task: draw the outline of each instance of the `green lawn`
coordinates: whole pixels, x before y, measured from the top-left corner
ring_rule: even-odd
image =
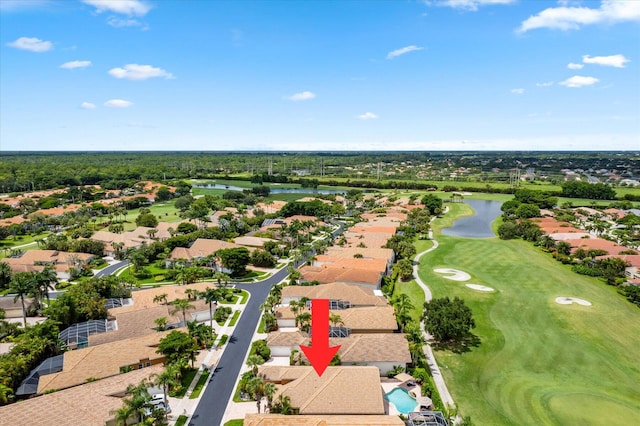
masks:
[[[201,375],[194,389],[189,397],[189,399],[194,399],[198,398],[201,392],[209,377],[209,371],[204,371]]]
[[[133,280],[139,284],[156,284],[160,281],[156,281],[156,276],[162,276],[163,278],[166,273],[166,269],[160,268],[152,264],[148,265],[145,265],[145,269],[147,269],[152,275],[152,277],[144,279],[138,279],[133,276],[131,272],[132,267],[128,266],[119,276],[123,278]],[[165,281],[164,279],[161,281]]]
[[[188,419],[188,416],[184,415],[180,415],[177,420],[175,424],[175,426],[184,426],[186,423]]]
[[[233,315],[229,323],[229,326],[235,326],[236,323],[240,315],[240,311],[238,310],[236,310]]]
[[[170,393],[170,396],[178,398],[183,398],[196,375],[199,369],[188,369],[184,374],[181,380],[181,387],[179,392],[175,392]]]
[[[530,244],[521,240],[505,241],[497,239],[467,239],[441,235],[437,231],[442,225],[452,222],[451,214],[433,224],[440,247],[422,258],[420,276],[430,287],[435,297],[460,296],[472,308],[477,325],[474,331],[482,343],[467,353],[457,354],[447,351],[437,351],[436,355],[450,390],[463,415],[470,415],[476,424],[507,425],[573,424],[608,425],[637,424],[640,417],[640,339],[640,310],[617,294],[615,289],[596,279],[576,274]],[[498,290],[493,293],[476,292],[457,282],[444,279],[431,270],[440,267],[456,268],[472,274],[469,282],[488,286]],[[560,305],[553,300],[559,296],[575,296],[592,302],[594,306]],[[452,215],[467,214],[471,211],[466,205],[456,205],[452,207]]]
[[[156,203],[148,207],[151,213],[159,217],[159,221],[172,223],[181,221],[182,219],[179,215],[179,210],[175,208],[173,199],[167,202]],[[139,214],[139,209],[134,209],[127,211],[126,221],[124,224],[125,231],[133,230],[138,226],[134,223]]]
[[[232,419],[234,420],[230,420],[225,423],[224,426],[242,426],[243,424],[243,419]]]

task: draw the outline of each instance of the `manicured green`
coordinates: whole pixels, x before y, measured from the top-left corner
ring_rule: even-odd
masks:
[[[24,235],[17,235],[15,241],[12,235],[7,238],[0,240],[0,249],[10,249],[16,246],[20,246],[28,244],[36,244],[37,249],[37,240],[46,239],[46,237],[50,235],[50,232],[43,232],[36,235],[32,235],[28,234]],[[24,250],[26,247],[17,247]]]
[[[159,284],[161,283],[155,280],[157,276],[164,276],[167,270],[158,267],[152,264],[148,265],[145,265],[145,267],[152,275],[150,278],[142,279],[135,278],[131,272],[131,266],[126,267],[123,271],[119,276],[123,278],[133,280],[139,284]]]
[[[220,340],[217,345],[219,347],[224,345],[227,341],[229,337],[229,336],[225,334],[221,336]]]
[[[506,425],[575,424],[634,424],[633,419],[640,419],[640,372],[637,365],[640,358],[640,310],[628,302],[600,280],[576,274],[531,244],[520,240],[503,241],[496,238],[482,239],[469,239],[440,235],[438,229],[452,222],[453,217],[470,213],[470,208],[463,204],[450,204],[451,214],[435,222],[436,238],[441,246],[421,259],[420,276],[430,287],[435,297],[460,296],[472,310],[477,326],[473,331],[480,339],[480,345],[461,355],[443,350],[435,352],[442,372],[462,415],[470,415],[476,424]],[[497,292],[485,293],[471,290],[462,283],[445,279],[433,272],[434,268],[457,268],[472,275],[468,282],[493,287]],[[572,296],[591,301],[592,306],[556,304],[555,297]]]
[[[229,326],[235,326],[236,322],[237,322],[240,315],[240,311],[238,310],[236,310],[231,319],[229,323]]]
[[[265,321],[264,315],[262,315],[261,318],[257,332],[260,333],[265,333],[266,324]]]
[[[240,301],[239,303],[242,304],[246,304],[247,300],[248,300],[249,294],[247,291],[243,290],[242,291]]]
[[[173,223],[183,220],[179,215],[179,210],[175,208],[173,199],[166,202],[156,203],[148,207],[151,213],[159,217],[158,221]],[[135,209],[127,211],[127,216],[125,217],[124,230],[127,231],[135,229],[137,226],[135,222],[136,219],[139,215],[139,209]]]
[[[243,424],[243,419],[232,419],[234,420],[230,420],[225,423],[224,426],[242,426]]]
[[[392,294],[392,299],[403,293],[408,295],[414,307],[411,311],[410,315],[413,320],[419,323],[422,312],[424,301],[425,303],[425,297],[424,292],[421,287],[417,284],[415,280],[413,280],[406,282],[402,282],[398,281],[395,286],[393,296]]]
[[[171,393],[170,396],[178,398],[183,398],[185,395],[188,389],[195,377],[198,371],[197,369],[189,369],[184,374],[181,380],[181,386],[179,392]]]
[[[202,390],[208,379],[209,375],[209,371],[204,371],[201,375],[194,389],[189,397],[189,399],[195,399],[199,397]]]
[[[186,423],[188,419],[188,416],[182,415],[180,415],[177,420],[175,424],[175,426],[184,426]]]

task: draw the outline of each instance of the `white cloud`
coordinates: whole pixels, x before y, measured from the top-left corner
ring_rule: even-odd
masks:
[[[439,6],[444,6],[471,11],[477,11],[480,6],[491,5],[502,5],[514,3],[518,0],[433,0],[431,1],[427,0],[427,4]]]
[[[595,64],[605,66],[610,66],[618,68],[624,68],[626,63],[631,61],[619,53],[618,55],[604,56],[600,56],[592,57],[589,55],[583,55],[583,62],[589,64]]]
[[[549,82],[536,83],[536,86],[539,87],[549,87],[553,85],[554,83],[553,81],[549,81]]]
[[[314,99],[316,96],[313,92],[307,91],[303,91],[305,92],[296,93],[288,97],[287,99],[294,101],[301,101]]]
[[[23,50],[26,50],[34,52],[43,52],[51,50],[53,46],[52,42],[42,40],[38,38],[32,37],[21,37],[16,40],[7,44],[8,46]]]
[[[88,102],[82,102],[80,106],[81,108],[86,109],[95,109],[96,107],[96,105],[92,103]]]
[[[91,65],[91,61],[80,61],[77,60],[73,61],[67,62],[59,66],[61,67],[59,68],[68,69],[84,68]]]
[[[565,30],[579,29],[581,26],[602,23],[612,24],[630,21],[640,22],[640,1],[602,0],[599,8],[579,7],[556,7],[548,8],[522,22],[517,32],[525,32],[533,29],[542,28]]]
[[[592,85],[598,82],[600,80],[594,77],[582,76],[574,76],[564,81],[559,83],[561,85],[572,88],[578,88]]]
[[[357,116],[358,119],[364,120],[368,120],[375,119],[379,118],[379,116],[371,112],[366,112],[362,114]]]
[[[514,88],[515,89],[511,89],[510,93],[511,91],[512,94],[521,95],[525,93],[525,89],[523,88]]]
[[[135,19],[131,18],[119,18],[115,16],[112,16],[107,19],[107,24],[111,26],[117,28],[130,27],[147,26],[139,21]]]
[[[107,101],[103,104],[107,107],[118,108],[126,108],[132,106],[133,104],[132,102],[120,99],[112,99]]]
[[[567,68],[575,70],[577,69],[581,69],[585,66],[583,64],[575,63],[569,63],[567,66]]]
[[[160,68],[149,65],[128,64],[121,68],[114,68],[108,71],[109,74],[116,78],[134,80],[145,80],[150,78],[161,77],[168,79],[174,78],[172,74]]]
[[[388,59],[392,59],[399,56],[415,51],[423,50],[425,48],[412,45],[398,49],[394,50],[388,53],[386,58]]]
[[[82,0],[84,3],[95,7],[97,12],[100,13],[107,11],[130,16],[144,16],[151,10],[152,6],[145,2],[138,0]]]

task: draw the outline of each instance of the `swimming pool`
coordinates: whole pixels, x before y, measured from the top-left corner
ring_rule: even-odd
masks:
[[[405,414],[414,411],[417,405],[417,401],[404,389],[400,388],[395,388],[390,392],[385,395],[385,399],[386,399],[395,405],[396,408],[400,413]]]

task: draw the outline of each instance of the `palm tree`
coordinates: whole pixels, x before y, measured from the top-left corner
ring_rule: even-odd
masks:
[[[273,405],[269,413],[278,413],[286,415],[292,414],[292,409],[290,399],[288,396],[284,396],[280,394],[277,401]]]
[[[34,286],[35,281],[34,274],[29,272],[21,272],[13,275],[12,280],[10,284],[10,292],[15,293],[14,302],[15,302],[19,299],[21,300],[23,317],[23,323],[26,329],[26,309],[24,299],[28,295],[33,293],[35,289]]]
[[[330,314],[329,317],[329,322],[335,327],[339,324],[344,324],[339,314]]]
[[[307,332],[308,332],[311,324],[311,318],[312,320],[311,313],[309,312],[304,312],[296,316],[296,324],[302,331]]]
[[[155,303],[162,303],[167,304],[168,300],[168,295],[167,293],[164,293],[154,296],[153,301]]]
[[[53,269],[53,265],[46,265],[42,272],[41,270],[37,275],[38,286],[41,294],[43,292],[47,299],[47,303],[50,304],[49,291],[55,290],[55,286],[58,282],[58,278],[56,273]]]
[[[170,303],[176,308],[171,311],[171,314],[174,314],[178,312],[182,312],[184,325],[188,324],[187,323],[186,318],[186,311],[188,310],[195,309],[195,306],[191,304],[189,300],[187,299],[177,299]]]
[[[204,291],[200,293],[200,297],[207,302],[209,306],[210,322],[211,333],[215,332],[214,331],[213,326],[213,304],[217,306],[217,302],[219,295],[219,290],[208,287]]]
[[[185,290],[185,294],[186,294],[189,300],[197,300],[198,296],[199,298],[200,293],[198,290],[191,288]]]
[[[116,421],[117,425],[127,425],[130,418],[132,417],[136,419],[137,423],[140,423],[146,411],[149,407],[149,401],[151,400],[151,396],[148,391],[148,383],[144,379],[139,385],[129,385],[126,390],[126,394],[131,396],[123,399],[123,406],[119,409],[113,412],[116,416]]]
[[[155,385],[162,386],[164,398],[165,408],[168,404],[167,396],[171,388],[175,386],[180,384],[180,379],[181,375],[180,368],[178,364],[173,363],[166,366],[165,370],[162,373],[153,375]]]
[[[273,398],[277,390],[274,384],[269,382],[264,384],[263,389],[264,396],[267,398],[267,406],[270,413],[272,406]]]
[[[405,331],[404,330],[405,325],[411,320],[410,312],[414,307],[409,296],[404,293],[402,293],[394,299],[393,304],[396,312],[396,316],[399,323],[401,327],[401,331]]]
[[[154,322],[157,326],[157,330],[160,331],[158,332],[166,330],[167,320],[167,318],[165,317],[159,317],[154,320]]]
[[[5,288],[11,281],[12,272],[11,268],[8,264],[4,262],[0,262],[0,288]]]
[[[264,394],[264,384],[262,380],[258,377],[252,377],[247,383],[247,388],[248,392],[252,395],[256,402],[258,413],[260,413],[260,405],[261,399]]]
[[[264,360],[259,355],[253,354],[247,358],[246,364],[250,367],[251,367],[254,374],[255,375],[257,375],[258,371],[258,365],[264,364]]]

